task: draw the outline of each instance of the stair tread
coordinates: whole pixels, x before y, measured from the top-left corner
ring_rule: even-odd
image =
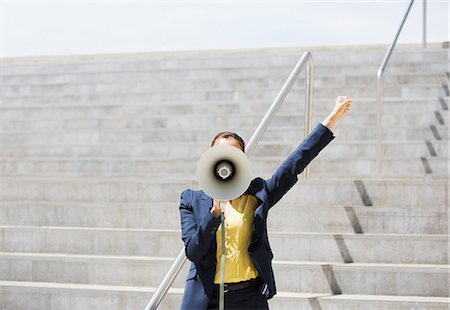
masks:
[[[406,238],[411,239],[419,239],[442,240],[448,239],[448,234],[409,234],[387,233],[364,233],[342,232],[337,233],[333,232],[289,232],[271,231],[270,234],[274,236],[305,236],[318,237],[325,236],[323,237],[334,236],[343,236],[351,238],[373,238],[402,239]],[[146,228],[123,228],[101,227],[91,227],[69,226],[32,226],[10,225],[0,225],[0,229],[4,229],[53,230],[92,231],[100,231],[123,232],[144,232],[151,233],[174,234],[180,234],[182,229],[168,229]]]
[[[450,299],[446,297],[432,297],[410,296],[404,296],[382,295],[354,295],[342,294],[340,295],[332,295],[324,296],[323,299],[336,300],[347,300],[362,301],[366,300],[381,301],[401,302],[405,301],[412,302],[430,302],[450,304]]]
[[[400,302],[440,303],[445,304],[450,304],[449,298],[443,297],[400,296],[382,295],[353,295],[345,294],[335,295],[316,293],[286,292],[281,291],[273,298],[290,298],[301,299],[316,298],[320,300],[338,300],[342,301],[346,300],[353,301],[377,301]],[[0,287],[32,288],[41,289],[53,289],[78,290],[101,291],[131,292],[152,293],[156,291],[155,287],[118,286],[110,285],[76,284],[41,282],[13,281],[0,281]],[[170,288],[167,294],[182,294],[185,289],[179,288]]]
[[[166,262],[170,263],[174,261],[174,257],[135,256],[107,255],[74,254],[41,253],[19,252],[0,252],[0,258],[34,259],[49,260],[55,259],[83,261],[90,260],[97,260],[104,261],[108,260],[117,261],[123,260],[124,261],[161,262]],[[338,268],[361,269],[361,268],[378,269],[385,269],[389,270],[394,269],[410,269],[415,270],[419,269],[433,271],[450,270],[450,265],[446,264],[422,264],[400,263],[345,263],[321,261],[296,261],[276,260],[272,260],[274,265],[285,265],[308,266],[324,266],[329,265]]]

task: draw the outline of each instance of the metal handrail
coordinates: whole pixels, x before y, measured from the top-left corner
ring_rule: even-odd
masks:
[[[405,13],[402,21],[393,41],[390,45],[383,59],[377,72],[377,135],[376,140],[376,161],[378,173],[381,174],[383,170],[382,162],[383,152],[383,147],[382,143],[383,135],[383,75],[386,67],[397,42],[399,36],[405,22],[409,14],[411,8],[415,0],[411,0]],[[423,47],[426,48],[426,0],[423,0]]]
[[[292,88],[298,77],[305,65],[307,65],[306,92],[305,111],[305,136],[311,131],[312,123],[312,102],[313,88],[314,62],[311,53],[306,50],[292,71],[282,88],[252,136],[246,148],[246,152],[247,156],[250,156],[260,139],[284,101],[289,92]],[[305,178],[309,180],[309,165],[305,172]]]
[[[245,151],[248,157],[252,153],[260,139],[284,101],[290,90],[291,90],[305,65],[307,66],[306,91],[305,114],[305,136],[311,131],[312,123],[312,103],[313,89],[314,67],[314,62],[311,53],[307,51],[305,51],[286,81],[276,98],[253,134],[248,143]],[[185,248],[183,247],[177,257],[149,302],[145,308],[145,310],[155,310],[157,308],[178,274],[184,264],[187,260],[185,253]],[[305,171],[305,179],[309,179],[309,165]]]

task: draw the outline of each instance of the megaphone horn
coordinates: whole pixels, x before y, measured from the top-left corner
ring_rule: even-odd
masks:
[[[222,181],[227,181],[231,180],[234,175],[235,168],[233,163],[227,160],[222,160],[216,164],[214,170],[216,177],[217,177]]]
[[[251,170],[250,163],[247,156],[239,148],[230,145],[225,144],[212,147],[202,154],[198,162],[196,173],[199,186],[208,196],[223,201],[235,199],[244,193],[250,185],[251,179]]]

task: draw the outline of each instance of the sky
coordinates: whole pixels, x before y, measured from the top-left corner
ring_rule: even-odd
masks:
[[[305,46],[380,44],[388,44],[393,40],[409,1],[364,0],[356,1],[182,1],[147,1],[143,0],[115,1],[60,0],[40,1],[1,0],[0,51],[2,57],[113,53],[128,53],[175,50],[183,50]],[[448,0],[427,0],[427,42],[440,42],[449,41],[449,22],[450,10]],[[422,43],[422,1],[415,1],[398,43]]]

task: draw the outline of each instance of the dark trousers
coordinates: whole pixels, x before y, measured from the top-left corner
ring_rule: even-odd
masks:
[[[267,298],[261,292],[261,286],[251,286],[245,288],[229,291],[224,294],[225,298],[224,303],[224,308],[228,310],[239,310],[243,309],[250,310],[269,310],[268,305]],[[217,310],[219,307],[219,285],[214,285],[213,293],[208,305],[207,310]]]

